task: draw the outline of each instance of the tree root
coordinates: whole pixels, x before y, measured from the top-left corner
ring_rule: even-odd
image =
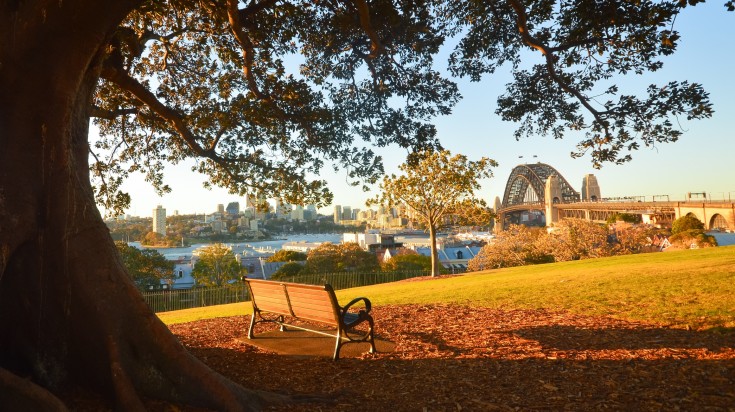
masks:
[[[33,411],[66,411],[68,410],[61,400],[42,387],[37,385],[29,380],[18,376],[5,369],[0,368],[0,403],[4,410]]]

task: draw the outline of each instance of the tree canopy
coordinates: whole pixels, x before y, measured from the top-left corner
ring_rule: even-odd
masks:
[[[282,262],[305,261],[307,258],[307,254],[302,252],[294,251],[290,250],[280,249],[271,256],[266,259],[267,262]]]
[[[280,267],[271,275],[270,280],[287,280],[301,273],[304,267],[302,263],[292,261],[284,264]]]
[[[158,287],[161,285],[161,281],[173,281],[173,275],[174,263],[166,258],[159,251],[152,249],[139,249],[120,241],[115,243],[128,273],[138,288],[144,290],[151,286]]]
[[[696,217],[692,215],[687,214],[675,220],[672,224],[672,228],[671,230],[672,234],[676,234],[687,231],[694,230],[700,231],[704,231],[705,227],[703,222]]]
[[[416,253],[404,253],[393,256],[381,266],[384,271],[430,271],[432,267],[431,257],[422,255]]]
[[[367,203],[372,204],[382,204],[390,207],[401,205],[406,206],[406,213],[413,216],[427,227],[430,235],[432,259],[432,276],[439,275],[439,263],[436,250],[436,231],[446,224],[456,223],[451,218],[464,222],[473,220],[475,224],[485,224],[490,221],[491,215],[484,201],[476,197],[474,192],[480,189],[480,179],[492,177],[491,167],[495,166],[497,162],[484,157],[476,161],[471,161],[464,155],[452,155],[448,150],[434,151],[427,150],[410,154],[405,163],[399,166],[400,175],[385,176],[380,186],[381,193]]]
[[[333,244],[329,242],[325,242],[308,252],[305,266],[302,273],[332,273],[358,271],[367,271],[369,272],[379,270],[379,265],[376,255],[364,250],[356,242],[350,242],[338,244]]]
[[[197,284],[205,286],[220,286],[225,285],[232,281],[238,280],[244,272],[244,270],[236,259],[232,249],[220,243],[216,243],[209,246],[204,247],[199,250],[198,259],[194,265],[192,272],[192,277],[196,280]]]
[[[431,119],[450,112],[459,95],[455,82],[439,74],[434,58],[448,39],[458,40],[448,62],[451,74],[478,81],[503,66],[511,68],[514,80],[499,99],[497,113],[505,120],[518,123],[517,137],[544,134],[559,138],[569,131],[585,131],[574,156],[590,152],[594,165],[626,162],[637,147],[675,141],[682,135],[674,118],[708,118],[712,113],[707,94],[697,83],[671,81],[662,86],[651,85],[641,96],[622,93],[612,81],[616,75],[638,74],[662,68],[660,57],[673,53],[681,36],[671,27],[682,5],[675,1],[560,2],[544,0],[526,4],[516,0],[501,3],[424,1],[406,2],[293,2],[265,1],[241,4],[234,0],[204,3],[190,0],[173,2],[145,2],[131,13],[114,33],[102,61],[101,79],[91,112],[103,136],[94,145],[93,174],[98,177],[97,197],[107,208],[123,208],[130,198],[118,188],[127,174],[140,171],[161,192],[167,192],[162,165],[196,158],[194,169],[208,176],[207,185],[221,185],[235,193],[256,192],[293,203],[329,204],[332,198],[325,181],[317,177],[324,166],[347,169],[351,182],[375,183],[383,173],[382,159],[358,141],[379,147],[393,144],[413,150],[440,146]],[[540,63],[521,62],[528,49],[540,53]]]

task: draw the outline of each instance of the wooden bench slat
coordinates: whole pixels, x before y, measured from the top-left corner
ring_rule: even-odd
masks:
[[[296,308],[293,308],[293,312],[296,317],[309,320],[313,320],[325,322],[336,325],[338,322],[338,318],[332,310],[323,310],[315,309],[304,307],[300,307]]]
[[[321,299],[326,301],[330,301],[329,295],[327,291],[322,289],[323,290],[304,290],[294,287],[287,287],[287,291],[290,296],[299,296],[310,297],[314,299]]]
[[[295,303],[292,299],[291,304],[292,302],[291,308],[296,312],[301,308],[317,311],[322,311],[331,313],[335,312],[334,308],[330,305],[326,305],[321,302],[302,302],[296,301]]]
[[[283,295],[283,289],[280,285],[276,287],[262,285],[259,285],[252,287],[253,291],[259,294],[268,295]]]

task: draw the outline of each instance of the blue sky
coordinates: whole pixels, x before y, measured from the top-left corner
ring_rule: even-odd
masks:
[[[683,36],[676,54],[663,59],[665,68],[653,74],[621,77],[615,80],[623,92],[644,91],[648,83],[662,84],[674,80],[702,83],[709,94],[716,114],[710,119],[688,122],[681,118],[684,134],[678,142],[650,148],[644,147],[633,153],[633,161],[623,165],[606,165],[600,170],[594,170],[588,156],[573,160],[570,155],[579,139],[571,135],[561,141],[542,136],[516,141],[513,136],[515,125],[501,120],[494,112],[496,99],[502,92],[510,77],[502,71],[478,83],[460,82],[460,90],[464,98],[455,108],[453,114],[437,120],[438,135],[443,145],[454,153],[463,153],[473,160],[483,156],[496,160],[499,164],[492,179],[484,181],[479,196],[492,203],[496,196],[501,197],[511,169],[520,163],[538,161],[552,165],[579,191],[584,174],[593,173],[597,177],[603,197],[640,196],[669,195],[671,200],[683,200],[687,192],[706,192],[714,199],[735,199],[735,59],[732,41],[735,37],[735,13],[727,13],[722,5],[725,0],[716,0],[686,10],[678,17],[674,27]],[[217,204],[244,200],[221,189],[205,190],[202,186],[203,177],[182,166],[167,168],[166,180],[173,192],[159,198],[141,176],[132,177],[123,187],[132,195],[132,204],[126,213],[146,217],[160,203],[171,215],[175,209],[182,213],[209,213],[215,210]],[[347,184],[345,175],[326,169],[321,177],[329,181],[334,194],[334,204],[363,208],[371,192],[365,193]],[[384,157],[387,173],[396,172],[406,153],[395,147],[379,151]]]

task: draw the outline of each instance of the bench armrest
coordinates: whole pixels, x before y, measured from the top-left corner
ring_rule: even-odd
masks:
[[[358,297],[349,302],[349,303],[340,309],[340,323],[349,329],[365,321],[369,321],[371,330],[373,322],[371,315],[369,313],[371,309],[371,304],[370,300],[364,297]],[[360,309],[357,314],[348,312],[349,308],[360,301],[364,301],[365,305],[365,309]]]
[[[348,309],[355,304],[361,301],[361,300],[365,302],[365,312],[368,313],[371,311],[371,303],[369,299],[365,297],[359,297],[354,299],[341,308],[341,312],[344,313],[342,314],[347,313]]]

